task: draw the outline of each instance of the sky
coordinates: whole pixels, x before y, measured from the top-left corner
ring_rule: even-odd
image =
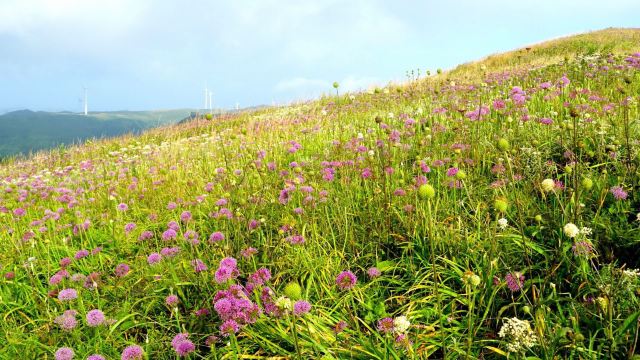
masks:
[[[640,0],[485,0],[421,0],[348,0],[45,0],[0,0],[0,112],[18,109],[82,111],[83,86],[88,89],[89,110],[143,110],[204,107],[204,87],[213,91],[213,107],[229,108],[305,100],[333,91],[331,84],[338,80],[341,91],[356,91],[406,79],[407,71],[454,67],[458,64],[556,37],[609,27],[640,27]]]

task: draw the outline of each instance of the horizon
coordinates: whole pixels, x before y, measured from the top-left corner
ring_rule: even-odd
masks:
[[[640,12],[640,4],[630,0],[584,4],[578,1],[558,3],[546,0],[531,4],[517,4],[501,0],[486,5],[467,0],[454,4],[427,4],[414,1],[398,4],[360,0],[344,4],[331,0],[298,3],[290,0],[284,2],[262,1],[248,5],[198,1],[185,5],[170,1],[152,2],[148,0],[132,3],[116,0],[106,4],[95,1],[67,0],[55,2],[48,0],[0,3],[0,44],[6,50],[0,57],[0,76],[5,80],[0,88],[0,114],[17,110],[82,112],[82,88],[88,87],[89,112],[140,111],[204,108],[204,88],[213,90],[213,108],[228,109],[306,101],[333,91],[331,84],[337,80],[341,92],[361,91],[373,87],[406,80],[406,73],[419,68],[422,75],[428,70],[447,69],[494,54],[570,35],[612,27],[635,28],[639,25],[632,14]],[[456,22],[457,31],[447,31],[450,22]],[[187,16],[176,17],[178,9]]]

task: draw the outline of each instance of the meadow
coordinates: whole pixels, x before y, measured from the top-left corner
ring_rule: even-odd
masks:
[[[552,42],[465,65],[451,71],[410,75],[407,82],[344,95],[336,82],[334,95],[299,104],[249,111],[152,130],[141,134],[38,153],[27,159],[6,160],[0,167],[0,359],[90,359],[613,359],[636,358],[640,325],[640,189],[639,160],[640,75],[640,30],[610,30]]]

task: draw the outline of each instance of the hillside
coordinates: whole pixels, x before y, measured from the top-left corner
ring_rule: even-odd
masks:
[[[40,150],[54,148],[61,145],[69,145],[82,142],[87,139],[95,138],[112,137],[129,133],[138,134],[147,128],[176,123],[190,115],[191,110],[185,109],[177,110],[145,111],[94,112],[86,116],[80,114],[67,112],[35,112],[27,110],[14,111],[0,115],[0,157],[21,154],[27,154]]]
[[[433,77],[364,93],[329,96],[305,104],[255,110],[149,130],[138,136],[119,137],[5,161],[0,167],[0,311],[2,316],[0,354],[12,359],[29,354],[32,358],[81,359],[385,359],[636,359],[640,312],[640,141],[640,51],[629,39],[637,37],[638,30],[607,30],[560,39],[534,47],[512,67],[513,54],[499,55]]]

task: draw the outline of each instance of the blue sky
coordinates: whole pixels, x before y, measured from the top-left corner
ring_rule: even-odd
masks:
[[[220,1],[188,0],[0,0],[0,111],[22,108],[81,111],[82,86],[88,87],[90,110],[137,110],[204,107],[204,84],[214,91],[214,106],[228,107],[287,102],[310,98],[331,90],[331,82],[339,81],[343,90],[356,90],[402,80],[408,70],[446,68],[490,54],[564,35],[610,27],[640,27],[640,0],[552,0],[488,1],[466,0],[437,1],[319,0],[238,0]]]

